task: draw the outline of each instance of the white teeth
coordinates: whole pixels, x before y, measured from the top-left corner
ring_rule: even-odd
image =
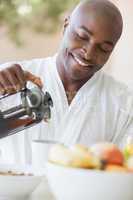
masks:
[[[78,58],[75,56],[74,55],[74,59],[81,65],[84,66],[88,66],[88,64],[84,63]]]

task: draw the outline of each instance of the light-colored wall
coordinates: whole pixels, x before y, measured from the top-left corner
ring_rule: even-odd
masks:
[[[115,49],[115,51],[114,51],[110,61],[111,62],[111,66],[109,70],[109,73],[113,75],[113,76],[121,81],[125,82],[133,86],[133,82],[132,84],[133,78],[133,0],[114,0],[116,4],[119,8],[121,11],[123,18],[124,23],[124,27],[122,36]]]
[[[16,46],[7,36],[6,32],[0,35],[0,62],[4,62],[14,60],[12,61],[18,60],[22,60],[35,58],[44,57],[54,54],[58,48],[59,41],[61,37],[61,35],[60,33],[50,34],[38,34],[34,32],[27,30],[23,30],[21,33],[24,43],[22,47],[21,45],[21,48]]]

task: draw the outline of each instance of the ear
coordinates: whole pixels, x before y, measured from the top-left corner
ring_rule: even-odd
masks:
[[[66,29],[69,24],[70,18],[70,16],[69,16],[64,19],[63,32],[64,33]]]

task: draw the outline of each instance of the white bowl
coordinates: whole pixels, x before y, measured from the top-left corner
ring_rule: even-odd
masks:
[[[133,200],[133,174],[129,173],[100,171],[98,170],[81,169],[71,168],[65,167],[50,163],[46,164],[47,175],[48,181],[52,191],[57,200]]]
[[[0,175],[0,200],[16,200],[26,199],[35,189],[40,183],[42,179],[42,175],[37,172],[32,166],[22,166],[6,164],[0,164],[0,172],[6,172],[10,171],[18,173],[25,173],[23,174],[31,173],[32,175],[33,176],[25,175]]]

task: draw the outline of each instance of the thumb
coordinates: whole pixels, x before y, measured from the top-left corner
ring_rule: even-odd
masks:
[[[41,77],[38,77],[27,71],[24,71],[25,79],[26,81],[30,81],[35,84],[41,88],[43,87],[43,84],[41,79],[39,78]]]

